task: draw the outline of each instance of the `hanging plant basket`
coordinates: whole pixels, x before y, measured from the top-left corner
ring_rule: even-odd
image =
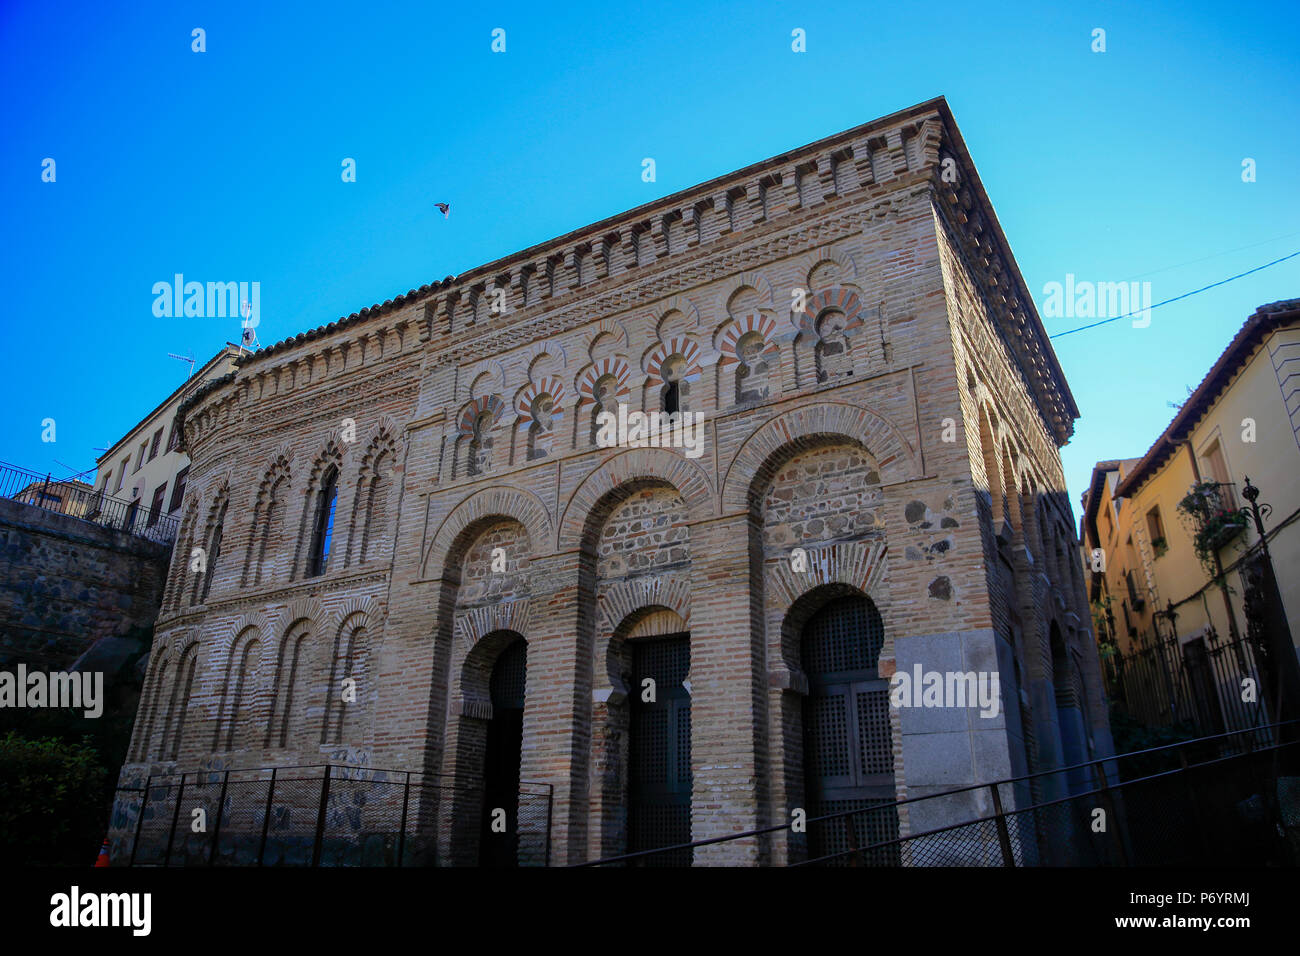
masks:
[[[1195,483],[1176,508],[1191,527],[1194,549],[1208,575],[1214,580],[1218,575],[1217,555],[1220,550],[1243,532],[1248,522],[1248,515],[1245,509],[1229,508],[1222,484],[1210,481]]]

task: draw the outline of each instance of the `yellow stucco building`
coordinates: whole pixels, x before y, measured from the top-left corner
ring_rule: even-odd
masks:
[[[1258,722],[1262,714],[1241,694],[1242,677],[1259,676],[1248,633],[1246,573],[1260,542],[1243,491],[1249,483],[1259,489],[1259,504],[1272,507],[1262,520],[1278,586],[1260,606],[1272,634],[1288,634],[1291,654],[1300,635],[1300,524],[1300,298],[1261,306],[1245,323],[1163,433],[1141,458],[1098,461],[1083,499],[1082,540],[1096,630],[1115,687],[1117,661],[1149,664],[1141,678],[1150,718],[1163,708],[1166,722],[1189,719],[1208,731]],[[1181,709],[1178,700],[1198,702]]]

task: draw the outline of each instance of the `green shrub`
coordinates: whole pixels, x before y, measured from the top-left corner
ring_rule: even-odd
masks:
[[[1194,725],[1188,722],[1162,726],[1148,727],[1120,711],[1112,709],[1110,721],[1116,755],[1128,754],[1192,740],[1198,737]],[[1130,780],[1178,768],[1180,764],[1177,750],[1171,749],[1162,752],[1119,760],[1120,773],[1123,780]],[[1190,762],[1194,762],[1201,756],[1188,751],[1187,756]]]
[[[29,738],[11,730],[0,739],[0,863],[92,865],[106,823],[100,812],[106,799],[107,774],[88,737],[77,743],[54,738]]]

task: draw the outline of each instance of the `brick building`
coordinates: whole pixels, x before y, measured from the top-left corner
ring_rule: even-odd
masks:
[[[793,809],[826,810],[931,793],[1109,753],[1109,735],[1059,451],[1079,413],[945,101],[939,98],[686,190],[260,350],[186,402],[183,432],[192,463],[177,548],[124,784],[158,772],[318,764],[420,771],[484,797],[421,806],[421,820],[440,818],[439,861],[492,860],[482,814],[521,780],[549,788],[551,863],[573,862],[785,822]],[[1003,708],[991,719],[970,708],[889,707],[887,678],[919,664],[927,671],[1000,673]],[[601,412],[702,414],[700,448],[602,446]],[[817,849],[788,834],[697,848],[694,863],[776,863]],[[922,820],[904,810],[881,815],[867,836],[879,838],[979,810],[971,795]]]

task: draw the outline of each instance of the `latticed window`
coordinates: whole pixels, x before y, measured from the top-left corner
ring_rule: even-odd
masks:
[[[691,698],[685,685],[690,663],[689,635],[634,641],[632,653],[634,696],[630,715],[628,845],[629,852],[688,843],[691,838]],[[686,866],[692,862],[690,849],[644,858],[642,866]],[[640,691],[647,679],[654,681],[654,701],[647,701]]]
[[[839,864],[848,862],[848,831],[851,826],[857,847],[898,838],[898,827],[893,770],[893,750],[888,697],[888,681],[880,677],[877,666],[884,639],[883,622],[873,603],[863,596],[836,599],[812,617],[804,628],[801,647],[803,668],[809,680],[809,694],[803,703],[805,780],[810,818],[850,810],[870,811],[813,825],[809,829],[809,851],[811,858]],[[870,863],[896,862],[896,845],[866,855]]]

